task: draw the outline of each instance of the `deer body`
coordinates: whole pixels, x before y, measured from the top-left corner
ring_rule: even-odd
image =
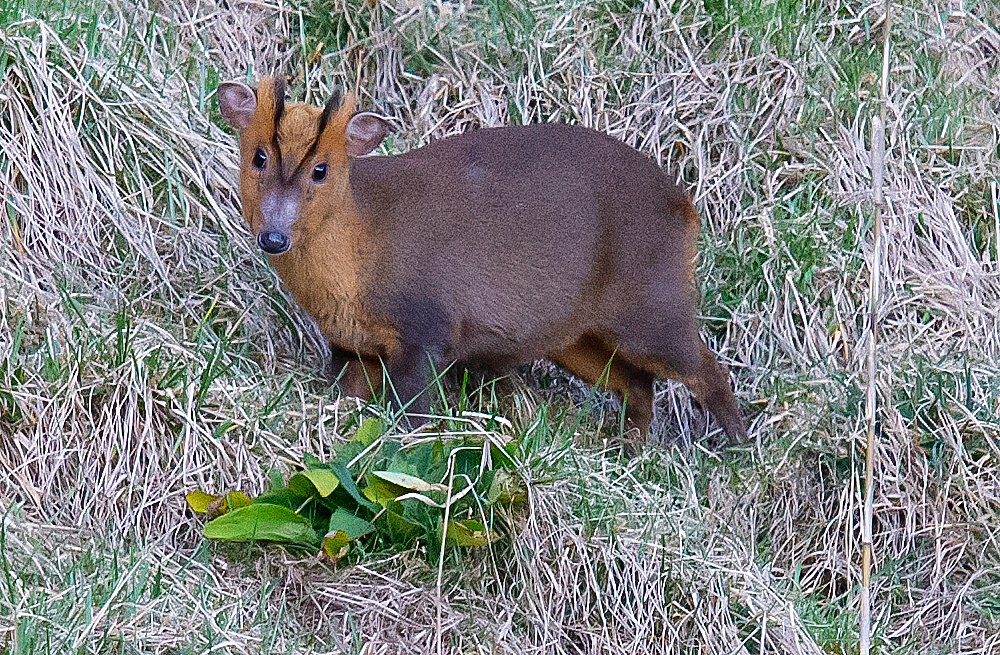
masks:
[[[587,128],[562,125],[539,125],[475,130],[393,157],[365,157],[390,131],[383,119],[331,101],[323,111],[300,103],[284,108],[283,85],[264,78],[257,90],[231,82],[219,87],[220,108],[229,123],[241,131],[241,195],[245,216],[284,282],[330,340],[336,372],[348,364],[342,383],[350,394],[368,395],[368,379],[380,380],[383,361],[400,400],[419,411],[428,407],[424,388],[433,372],[457,360],[502,369],[546,356],[591,383],[600,381],[626,399],[626,418],[645,434],[652,416],[652,379],[668,376],[685,382],[733,438],[746,433],[725,373],[698,336],[697,295],[693,274],[698,218],[689,200],[651,160],[616,140]]]

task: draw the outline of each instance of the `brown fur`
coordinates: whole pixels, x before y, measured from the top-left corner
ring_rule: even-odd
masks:
[[[746,434],[725,373],[698,335],[696,287],[693,274],[698,218],[689,200],[649,159],[608,136],[584,128],[554,125],[475,130],[395,157],[365,157],[390,130],[384,120],[370,113],[352,114],[352,100],[326,111],[303,104],[283,105],[283,86],[265,77],[256,91],[232,82],[219,86],[220,107],[228,123],[240,130],[242,199],[245,218],[267,252],[278,252],[270,260],[291,291],[332,343],[332,373],[345,369],[341,382],[348,393],[366,396],[385,365],[399,399],[419,411],[428,408],[425,387],[431,373],[457,360],[501,369],[546,356],[591,384],[600,382],[626,400],[626,419],[644,434],[652,417],[653,378],[672,377],[685,383],[714,415],[732,439]]]

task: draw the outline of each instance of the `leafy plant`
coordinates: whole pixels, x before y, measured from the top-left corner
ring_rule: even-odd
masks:
[[[237,491],[216,496],[197,489],[186,496],[190,508],[211,518],[202,531],[207,538],[234,541],[275,541],[321,550],[322,555],[335,561],[344,557],[369,534],[375,546],[410,546],[421,540],[432,553],[446,540],[457,546],[482,546],[496,539],[494,506],[525,501],[524,483],[514,472],[509,450],[478,434],[434,432],[406,444],[386,436],[378,419],[365,419],[352,439],[338,448],[332,462],[306,456],[303,469],[284,480],[280,473],[272,474],[271,489],[253,499]]]

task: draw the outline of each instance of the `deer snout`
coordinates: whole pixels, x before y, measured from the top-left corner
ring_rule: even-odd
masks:
[[[299,208],[297,195],[293,189],[282,189],[265,195],[261,204],[261,215],[263,223],[257,236],[257,242],[260,248],[265,252],[272,255],[277,255],[283,253],[291,247],[291,225],[296,220]]]
[[[277,231],[262,231],[257,237],[257,241],[260,248],[265,252],[269,254],[275,255],[283,253],[288,250],[290,243],[289,237],[284,233]]]

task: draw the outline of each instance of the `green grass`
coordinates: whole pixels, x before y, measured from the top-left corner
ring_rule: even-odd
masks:
[[[196,551],[187,562],[162,561],[163,550],[155,546],[111,545],[101,541],[79,542],[68,531],[27,525],[24,517],[9,513],[0,534],[0,567],[6,592],[0,606],[8,618],[16,607],[17,620],[3,637],[3,652],[12,655],[52,655],[75,652],[124,653],[167,652],[204,652],[233,643],[232,633],[260,635],[254,640],[263,652],[302,652],[297,649],[316,639],[307,633],[288,634],[287,611],[272,595],[273,583],[264,579],[240,590],[233,585],[220,585],[213,577],[206,550]],[[168,645],[159,643],[164,621],[183,621],[195,628],[181,639]],[[195,614],[187,618],[176,615],[178,600],[190,593]],[[211,617],[211,621],[196,621],[197,612]],[[12,528],[13,521],[23,524]]]

